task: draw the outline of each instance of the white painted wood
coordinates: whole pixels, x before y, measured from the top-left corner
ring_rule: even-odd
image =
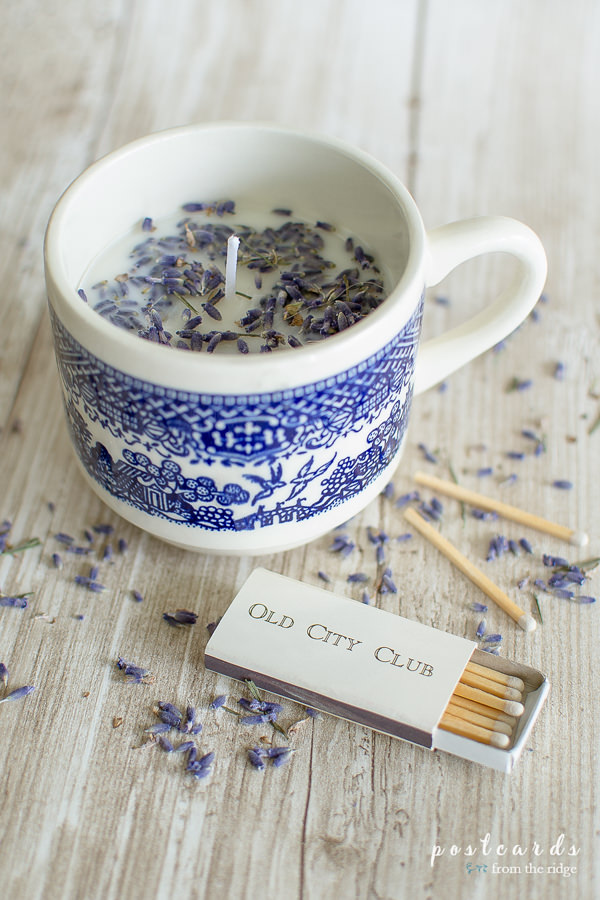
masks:
[[[12,687],[35,683],[36,691],[23,701],[0,705],[0,877],[5,895],[20,898],[286,898],[523,897],[538,899],[594,896],[593,861],[597,855],[598,709],[594,679],[598,610],[539,595],[545,624],[527,636],[497,610],[489,610],[488,628],[503,633],[503,655],[547,671],[553,686],[526,753],[510,778],[451,757],[425,751],[333,718],[299,722],[293,737],[295,755],[288,767],[256,774],[244,754],[262,733],[206,707],[218,692],[239,696],[237,686],[202,669],[205,624],[219,617],[255,563],[318,584],[317,570],[330,572],[333,589],[359,599],[361,587],[346,584],[347,574],[362,569],[374,580],[377,568],[365,526],[383,528],[393,537],[407,530],[393,502],[380,498],[348,527],[359,547],[347,560],[330,553],[328,538],[302,549],[257,560],[197,556],[160,544],[107,513],[79,476],[63,420],[44,297],[41,246],[45,222],[60,191],[93,158],[148,131],[199,119],[265,119],[336,135],[360,145],[408,180],[429,227],[479,213],[519,217],[539,233],[549,255],[548,303],[510,339],[501,353],[489,353],[451,377],[446,393],[432,391],[416,399],[405,458],[395,480],[397,495],[412,488],[411,472],[424,466],[447,478],[449,462],[463,484],[591,534],[589,557],[599,555],[598,429],[588,434],[600,412],[597,293],[600,13],[595,2],[385,2],[264,0],[162,3],[152,0],[49,4],[5,2],[0,11],[1,196],[0,269],[4,323],[0,387],[2,475],[0,518],[12,518],[14,540],[39,535],[43,546],[16,558],[0,557],[0,582],[4,594],[34,590],[27,610],[0,609],[0,659],[9,667]],[[480,618],[468,605],[482,596],[432,548],[416,536],[405,543],[389,542],[388,555],[400,592],[377,597],[381,607],[470,638]],[[514,587],[520,577],[544,577],[542,551],[582,558],[565,544],[531,533],[536,555],[485,562],[488,540],[497,531],[517,539],[525,533],[515,524],[461,520],[459,505],[447,499],[442,532],[527,610],[536,613],[530,590]],[[217,753],[213,779],[197,785],[186,781],[181,758],[139,746],[159,699],[197,703],[204,726],[199,746]],[[427,300],[426,334],[435,334],[474,313],[509,281],[511,268],[500,257],[467,264],[434,292],[450,297],[450,307]],[[65,553],[61,572],[50,565],[59,529],[83,539],[83,529],[108,520],[129,544],[129,552],[100,565],[105,594],[86,593],[72,581],[91,561]],[[576,865],[577,874],[492,874],[498,843],[529,848],[505,864]],[[157,680],[147,685],[124,685],[114,661],[119,654],[149,668]],[[194,629],[169,630],[161,614],[182,605],[199,612]],[[450,845],[479,847],[488,832],[494,852],[484,859],[450,855]],[[546,436],[547,453],[536,458],[520,429],[533,428]],[[549,856],[560,834],[581,850],[576,858]],[[534,380],[529,392],[506,392],[513,376]],[[419,441],[438,453],[439,465],[423,463]],[[302,719],[302,708],[286,703],[283,724]],[[572,478],[570,493],[551,488],[554,478]],[[567,365],[563,383],[551,377],[558,359]],[[466,870],[468,862],[488,862],[488,873]],[[474,473],[489,464],[495,474],[484,481]],[[505,457],[516,448],[528,452],[523,462]],[[429,867],[434,843],[447,851]],[[500,483],[513,470],[520,477],[512,487]],[[133,587],[146,597],[141,605],[130,598]],[[585,593],[599,593],[596,573]]]

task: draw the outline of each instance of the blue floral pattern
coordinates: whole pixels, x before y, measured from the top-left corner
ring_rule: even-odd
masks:
[[[62,382],[65,408],[74,446],[88,474],[111,495],[152,516],[207,530],[241,531],[306,519],[326,512],[364,490],[393,460],[403,440],[411,403],[414,364],[422,316],[422,300],[403,330],[375,355],[335,377],[287,391],[233,397],[172,390],[134,378],[102,362],[80,345],[51,312],[58,366]],[[347,434],[364,448],[349,456]]]

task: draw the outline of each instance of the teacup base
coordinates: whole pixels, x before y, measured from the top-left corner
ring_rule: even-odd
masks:
[[[263,556],[295,549],[320,538],[351,519],[367,507],[381,492],[393,475],[401,459],[405,438],[403,439],[393,461],[359,494],[327,512],[302,522],[279,523],[255,530],[236,533],[212,531],[152,518],[109,493],[90,476],[76,454],[78,468],[86,482],[107,507],[117,513],[120,517],[154,537],[180,549],[219,556]],[[286,537],[277,541],[278,534]]]

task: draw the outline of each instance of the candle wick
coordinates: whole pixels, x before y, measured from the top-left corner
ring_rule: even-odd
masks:
[[[235,296],[236,289],[237,258],[240,240],[235,234],[230,236],[227,242],[226,271],[225,269],[225,298],[229,299]]]

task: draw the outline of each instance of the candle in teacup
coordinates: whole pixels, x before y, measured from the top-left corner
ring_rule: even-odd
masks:
[[[233,200],[217,203],[189,202],[171,216],[155,222],[148,216],[96,258],[83,277],[79,295],[111,323],[158,343],[186,350],[216,352],[268,352],[285,347],[296,348],[346,330],[378,306],[385,297],[384,278],[373,256],[358,239],[317,218],[312,225],[288,209],[236,212]]]

